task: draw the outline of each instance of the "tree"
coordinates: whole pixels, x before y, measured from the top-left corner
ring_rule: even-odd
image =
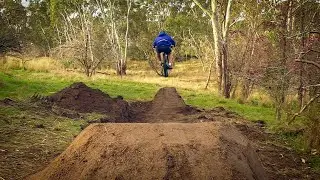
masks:
[[[26,8],[29,15],[28,18],[28,28],[27,39],[40,50],[42,55],[47,56],[51,55],[50,54],[51,49],[54,45],[53,44],[53,36],[54,38],[53,31],[52,32],[51,29],[52,23],[50,13],[49,1],[45,0],[43,1],[30,1],[29,6]]]
[[[25,9],[21,4],[20,2],[12,1],[3,1],[5,2],[0,2],[0,20],[1,24],[0,29],[0,55],[2,56],[6,53],[11,51],[20,52],[22,48],[22,46],[25,41],[25,36],[26,34],[24,33],[26,29],[26,13]]]
[[[105,3],[101,0],[96,0],[96,5],[100,8],[101,12],[102,23],[103,23],[108,33],[108,38],[110,42],[112,53],[115,59],[117,59],[116,64],[116,68],[117,74],[122,76],[126,74],[127,60],[128,43],[129,27],[130,23],[129,22],[129,17],[132,5],[132,0],[127,0],[125,6],[126,4],[126,13],[123,17],[123,2],[107,0]],[[125,22],[125,30],[123,31],[121,30],[123,22]]]
[[[226,9],[223,14],[225,14],[223,22],[219,22],[219,14],[216,0],[211,0],[211,11],[209,11],[202,6],[197,0],[193,0],[200,9],[210,17],[212,28],[212,33],[214,41],[214,53],[216,65],[216,70],[218,86],[219,91],[224,97],[229,98],[230,96],[230,87],[231,87],[229,71],[228,66],[228,37],[230,17],[232,0],[228,0]],[[211,67],[210,72],[208,78],[208,83],[211,76]]]
[[[97,11],[96,7],[86,2],[82,2],[78,3],[76,2],[65,5],[69,6],[68,11],[60,12],[62,25],[60,27],[56,27],[56,31],[58,39],[59,45],[54,49],[56,54],[62,57],[76,60],[84,70],[85,74],[89,77],[93,75],[101,63],[106,60],[105,54],[107,54],[109,50],[109,44],[106,40],[107,38],[104,33],[104,29],[98,20],[93,14]]]

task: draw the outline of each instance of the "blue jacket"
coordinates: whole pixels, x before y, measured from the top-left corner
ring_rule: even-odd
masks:
[[[158,36],[159,37],[156,37],[153,43],[153,47],[165,46],[166,47],[175,46],[176,44],[176,42],[172,39],[173,38],[164,32],[160,32]]]

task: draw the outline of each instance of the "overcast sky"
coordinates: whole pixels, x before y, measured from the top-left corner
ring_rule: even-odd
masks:
[[[25,7],[29,6],[29,2],[30,4],[29,0],[21,0],[22,5]]]

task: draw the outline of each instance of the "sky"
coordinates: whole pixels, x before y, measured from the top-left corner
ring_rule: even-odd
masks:
[[[29,0],[21,0],[21,4],[25,7],[28,7],[30,3]]]

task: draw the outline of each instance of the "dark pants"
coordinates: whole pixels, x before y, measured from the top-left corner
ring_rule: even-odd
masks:
[[[171,47],[165,46],[157,46],[156,49],[157,53],[162,53],[162,52],[169,55],[171,52]]]

